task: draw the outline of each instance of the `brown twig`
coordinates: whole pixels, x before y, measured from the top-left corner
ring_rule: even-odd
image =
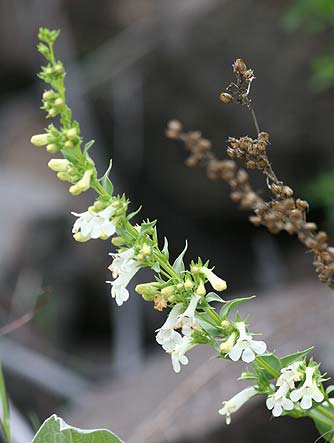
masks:
[[[233,66],[236,82],[231,83],[220,96],[223,103],[237,103],[247,107],[251,112],[257,132],[257,138],[253,139],[247,136],[239,138],[229,137],[228,142],[227,153],[231,160],[219,160],[212,151],[211,142],[203,137],[199,131],[183,132],[181,123],[175,120],[170,122],[166,131],[167,137],[184,142],[186,148],[190,154],[186,161],[187,166],[192,167],[202,166],[206,167],[208,177],[213,180],[224,180],[231,186],[231,199],[243,208],[255,212],[250,217],[250,221],[257,226],[264,225],[273,235],[283,230],[298,236],[299,240],[314,254],[314,266],[320,280],[334,290],[334,246],[329,244],[327,233],[319,230],[315,223],[307,221],[306,214],[309,208],[309,202],[293,197],[293,189],[280,181],[274,171],[267,154],[267,148],[269,144],[269,134],[261,132],[249,97],[250,85],[255,78],[253,70],[247,68],[243,60],[237,59]],[[272,194],[272,200],[266,201],[253,190],[249,182],[248,173],[237,165],[235,159],[241,159],[247,169],[257,169],[263,172],[267,178],[267,184]]]

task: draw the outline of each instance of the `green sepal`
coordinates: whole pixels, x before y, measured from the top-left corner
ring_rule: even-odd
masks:
[[[219,314],[222,319],[226,319],[230,313],[235,307],[241,303],[248,301],[254,298],[255,298],[255,296],[251,296],[251,297],[242,298],[238,298],[225,302],[224,306],[221,309]]]
[[[130,220],[133,218],[141,211],[142,207],[143,206],[139,206],[139,208],[135,211],[134,211],[128,215],[127,214],[127,219]]]

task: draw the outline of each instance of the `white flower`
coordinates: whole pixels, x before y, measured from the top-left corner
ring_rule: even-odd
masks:
[[[172,361],[172,365],[175,372],[179,373],[181,369],[181,364],[183,365],[187,365],[188,363],[188,359],[185,355],[186,352],[193,347],[190,337],[186,336],[183,336],[181,341],[174,349],[174,350],[170,352]]]
[[[100,238],[105,239],[111,236],[116,232],[115,222],[111,219],[116,209],[110,205],[103,210],[99,212],[87,211],[82,213],[78,213],[72,212],[72,214],[79,218],[75,222],[73,226],[72,233],[74,234],[74,238],[78,239],[80,241],[86,241],[90,239],[90,238],[95,239]]]
[[[239,409],[250,399],[257,394],[257,390],[253,387],[250,387],[243,390],[237,394],[229,400],[223,402],[223,408],[218,411],[218,413],[222,415],[226,415],[226,424],[230,424],[231,422],[231,414],[235,412]]]
[[[263,354],[266,350],[266,344],[262,341],[256,341],[252,339],[252,336],[246,333],[246,327],[244,322],[238,322],[235,324],[239,333],[239,337],[231,350],[227,355],[234,361],[238,361],[241,357],[244,362],[249,363],[253,361],[256,357],[256,354]]]
[[[201,267],[200,272],[204,274],[210,283],[213,288],[218,291],[223,291],[227,289],[227,282],[220,278],[215,274],[214,274],[212,270],[206,267]]]
[[[295,382],[300,381],[300,374],[298,370],[300,365],[303,362],[297,361],[286,367],[281,369],[281,374],[277,380],[276,386],[281,386],[285,383],[287,383],[289,387],[289,389],[294,389],[295,385]]]
[[[313,380],[313,375],[315,371],[315,367],[306,367],[306,379],[301,387],[291,392],[290,397],[294,402],[301,400],[300,405],[301,409],[310,409],[312,406],[312,400],[318,402],[322,402],[324,398],[323,394],[320,390],[315,380]]]
[[[294,404],[291,400],[286,397],[289,391],[289,387],[287,383],[285,383],[272,395],[268,396],[266,403],[267,408],[272,411],[273,416],[276,417],[280,416],[284,410],[291,410],[294,408]]]
[[[121,306],[129,297],[129,293],[126,287],[130,281],[139,269],[138,262],[134,258],[134,248],[127,249],[123,252],[115,254],[110,254],[114,259],[112,263],[109,268],[110,269],[115,280],[111,281],[106,281],[112,285],[111,293],[112,297],[116,299],[117,306]]]
[[[156,337],[156,341],[162,346],[165,351],[171,351],[175,349],[177,345],[178,345],[182,342],[182,338],[181,334],[174,330],[177,325],[179,316],[181,312],[183,307],[183,303],[179,303],[174,306],[170,312],[166,321],[160,329],[156,330],[157,334]]]
[[[197,294],[193,294],[191,298],[190,302],[187,308],[183,313],[179,315],[177,324],[176,328],[182,328],[182,331],[183,335],[190,336],[192,331],[192,329],[197,328],[199,327],[199,323],[195,317],[196,310],[198,303],[201,298],[201,296]]]

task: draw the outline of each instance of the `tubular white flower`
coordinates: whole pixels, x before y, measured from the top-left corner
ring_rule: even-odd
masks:
[[[281,369],[281,374],[277,380],[276,385],[277,386],[281,386],[285,383],[287,383],[289,387],[289,389],[294,389],[295,385],[295,382],[300,381],[300,374],[298,370],[302,362],[301,361],[297,361],[286,367]]]
[[[289,387],[287,383],[284,383],[275,393],[269,396],[266,401],[266,405],[269,410],[272,410],[273,417],[277,417],[282,414],[284,410],[288,411],[293,409],[294,405],[293,401],[287,398],[287,394],[289,391]]]
[[[174,330],[177,325],[178,319],[183,307],[183,303],[177,303],[172,309],[169,314],[167,319],[160,329],[157,330],[156,341],[162,346],[165,351],[173,351],[177,345],[181,344],[182,340],[181,334]]]
[[[218,291],[223,291],[227,289],[227,285],[226,281],[220,278],[215,274],[214,274],[212,270],[208,268],[203,266],[200,270],[200,272],[204,274],[210,283],[213,288]]]
[[[170,354],[171,354],[172,364],[173,368],[176,373],[179,373],[181,369],[181,365],[187,365],[189,361],[185,353],[189,350],[194,346],[191,342],[191,338],[187,336],[183,336],[181,341]]]
[[[129,293],[126,287],[130,281],[139,269],[138,262],[134,258],[134,248],[127,249],[123,252],[115,254],[109,254],[115,259],[112,263],[109,268],[115,280],[111,281],[106,281],[112,285],[111,294],[113,298],[115,298],[117,305],[120,306],[129,299]]]
[[[295,403],[300,400],[300,407],[303,409],[310,409],[312,406],[312,400],[318,402],[322,402],[324,399],[324,395],[320,390],[316,382],[313,378],[314,373],[316,368],[314,367],[306,367],[306,377],[303,385],[299,388],[291,392],[290,397]]]
[[[257,391],[255,387],[250,387],[243,390],[237,394],[229,400],[223,402],[223,407],[217,412],[220,414],[226,416],[226,424],[231,424],[231,414],[235,412],[241,408],[246,402],[257,394]]]
[[[72,168],[72,166],[70,162],[66,159],[51,159],[48,163],[48,167],[52,170],[56,172],[66,172]]]
[[[190,302],[187,308],[183,313],[179,315],[178,319],[177,326],[178,327],[182,328],[182,333],[187,336],[190,336],[192,332],[192,329],[197,328],[199,327],[199,323],[195,317],[196,310],[198,303],[201,298],[201,296],[197,294],[193,294],[191,298]]]
[[[78,235],[78,241],[87,241],[92,238],[93,239],[101,238],[104,239],[108,238],[113,235],[116,231],[116,227],[115,222],[112,217],[115,212],[115,208],[110,205],[110,206],[99,212],[87,211],[82,213],[78,213],[72,212],[71,214],[79,218],[75,222],[72,229],[72,234],[73,232],[75,239]]]
[[[44,133],[42,134],[38,134],[31,137],[31,143],[38,147],[43,146],[48,144],[50,139],[50,135],[48,133]]]
[[[265,342],[261,341],[256,341],[252,339],[252,336],[246,333],[246,327],[244,322],[238,322],[235,324],[239,333],[239,337],[231,350],[228,355],[233,361],[237,361],[241,358],[244,362],[249,363],[253,361],[256,357],[256,354],[263,354],[266,350],[266,346]]]

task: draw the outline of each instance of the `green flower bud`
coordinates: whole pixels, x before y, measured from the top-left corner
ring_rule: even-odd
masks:
[[[184,287],[186,290],[190,290],[192,289],[194,285],[192,281],[193,280],[191,280],[188,278],[185,280]]]
[[[48,90],[44,92],[42,97],[44,101],[48,101],[52,99],[54,97],[55,93],[53,90]]]
[[[147,301],[153,301],[154,297],[157,293],[157,289],[154,283],[146,283],[142,284],[138,284],[135,288],[135,291],[142,296],[143,299]]]
[[[73,237],[74,239],[79,242],[87,242],[90,238],[91,237],[87,237],[83,236],[81,232],[80,231],[73,235]]]
[[[48,144],[46,147],[47,152],[51,153],[55,153],[58,152],[58,148],[56,144],[52,143],[53,144]]]
[[[59,107],[64,105],[64,101],[63,99],[59,97],[59,98],[56,99],[54,103],[55,106]]]
[[[71,140],[67,140],[64,145],[66,149],[72,149],[73,147],[73,142]]]
[[[231,351],[234,345],[236,340],[237,334],[236,332],[233,332],[226,341],[221,343],[220,345],[220,349],[222,353],[227,353]]]
[[[227,320],[223,320],[221,323],[221,327],[225,329],[228,329],[230,325],[230,322]]]

